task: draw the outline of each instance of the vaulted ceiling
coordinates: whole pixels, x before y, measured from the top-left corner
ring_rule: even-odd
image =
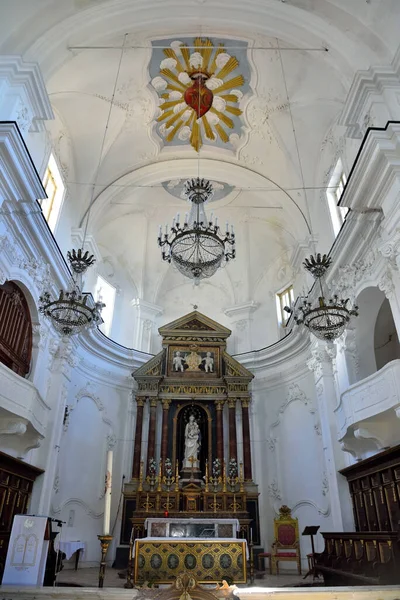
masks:
[[[333,238],[324,201],[327,178],[335,158],[353,155],[336,124],[356,69],[390,62],[398,44],[399,4],[394,0],[256,0],[220,2],[211,0],[6,0],[8,11],[0,26],[1,52],[19,53],[40,63],[56,119],[47,127],[69,191],[68,226],[83,226],[91,205],[89,227],[103,255],[103,274],[111,276],[129,301],[136,296],[165,309],[164,322],[189,311],[193,302],[212,318],[230,325],[223,313],[226,307],[256,301],[265,320],[274,308],[274,293],[296,277],[291,260],[297,248],[312,234],[318,238],[320,250],[328,250]],[[158,226],[171,221],[176,212],[185,213],[188,206],[179,194],[184,180],[199,174],[216,182],[216,195],[207,210],[236,225],[238,258],[197,290],[162,261],[156,242]],[[201,121],[197,135],[184,94],[191,70],[199,68],[195,54],[208,69],[209,87],[213,92],[213,107]],[[262,336],[253,345],[272,343],[278,331],[266,328]]]

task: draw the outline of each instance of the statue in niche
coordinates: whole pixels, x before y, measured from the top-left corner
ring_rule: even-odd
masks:
[[[174,371],[179,371],[184,372],[185,368],[185,356],[182,356],[180,351],[176,351],[175,355],[173,359],[173,365]]]
[[[185,448],[183,466],[185,468],[198,467],[198,455],[200,447],[200,429],[194,415],[191,414],[185,428]]]
[[[204,361],[204,368],[205,372],[209,372],[212,373],[214,369],[214,360],[212,356],[211,352],[207,352],[206,355],[207,356],[203,359]]]

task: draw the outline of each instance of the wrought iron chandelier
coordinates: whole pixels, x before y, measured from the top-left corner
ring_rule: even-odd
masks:
[[[349,299],[341,299],[335,294],[331,297],[327,299],[324,295],[322,284],[322,279],[331,264],[332,259],[326,255],[317,254],[315,257],[311,254],[310,259],[305,259],[303,265],[319,283],[320,289],[320,295],[318,299],[318,304],[314,305],[305,298],[303,302],[298,308],[294,318],[296,324],[302,324],[308,328],[317,338],[327,341],[332,341],[341,336],[350,320],[351,316],[358,316],[358,308],[355,304],[353,307],[348,307]]]
[[[200,177],[186,181],[184,188],[184,194],[191,204],[190,213],[186,213],[184,223],[181,225],[179,212],[174,219],[170,230],[166,224],[164,235],[160,226],[158,238],[158,244],[162,249],[162,258],[169,263],[174,264],[181,274],[193,280],[196,285],[203,279],[211,277],[223,263],[235,258],[235,237],[233,224],[230,229],[227,221],[225,234],[222,233],[218,223],[218,218],[213,219],[213,213],[208,221],[203,205],[212,198],[213,192],[212,183],[208,180]]]
[[[101,302],[96,302],[93,308],[87,305],[88,295],[82,293],[82,276],[86,271],[95,261],[94,255],[90,255],[87,250],[84,254],[82,249],[73,250],[67,252],[67,256],[73,272],[72,282],[70,286],[66,291],[61,290],[58,299],[52,299],[50,292],[46,291],[39,297],[39,311],[51,320],[52,324],[58,332],[64,336],[70,336],[75,335],[91,325],[97,324],[101,319],[101,310],[105,305]]]

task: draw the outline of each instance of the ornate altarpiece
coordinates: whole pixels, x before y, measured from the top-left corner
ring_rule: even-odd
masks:
[[[162,337],[162,351],[133,373],[137,386],[136,401],[137,405],[132,480],[124,488],[124,508],[121,544],[128,544],[132,534],[135,539],[145,536],[144,522],[146,518],[159,516],[205,518],[238,518],[240,525],[239,537],[248,538],[251,527],[254,544],[259,543],[258,491],[252,477],[249,412],[250,397],[249,388],[253,375],[226,352],[226,341],[231,331],[200,313],[195,311],[160,328],[159,332]],[[190,414],[194,414],[201,431],[201,443],[198,466],[183,469],[184,427]],[[236,411],[241,411],[242,430],[240,440],[243,444],[243,451],[238,461],[236,421]],[[220,477],[212,479],[212,464],[218,458],[221,465]],[[238,462],[236,477],[230,477],[229,466],[231,458]],[[144,426],[148,427],[146,461],[143,457]],[[228,445],[224,444],[224,429],[229,431]],[[161,428],[161,443],[156,446],[157,430],[159,436]],[[144,408],[147,403],[148,419],[144,420]],[[229,449],[226,456],[224,449],[227,445]]]

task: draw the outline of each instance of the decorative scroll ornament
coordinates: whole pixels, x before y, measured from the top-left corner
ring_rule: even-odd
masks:
[[[226,232],[222,236],[217,217],[213,222],[213,213],[208,221],[204,208],[204,203],[208,201],[212,195],[213,189],[209,180],[197,178],[186,181],[185,188],[186,196],[191,203],[191,210],[189,215],[187,212],[182,226],[179,213],[173,220],[172,226],[168,232],[168,225],[165,226],[165,232],[163,236],[161,225],[158,237],[158,244],[162,249],[162,258],[169,263],[173,263],[180,273],[193,280],[196,285],[203,279],[211,277],[221,266],[224,260],[227,262],[236,257],[234,228],[232,224],[230,232],[228,222],[226,226]]]
[[[238,88],[244,85],[244,78],[242,74],[233,75],[239,64],[238,59],[226,52],[222,43],[216,49],[209,38],[195,38],[193,49],[181,42],[173,42],[170,48],[164,48],[165,59],[161,61],[159,73],[151,82],[163,101],[160,106],[161,114],[157,120],[162,123],[160,132],[168,142],[172,142],[176,134],[181,141],[189,140],[194,150],[199,151],[203,143],[203,137],[213,142],[218,138],[226,143],[230,140],[227,130],[235,128],[234,118],[243,114],[237,105],[244,95]]]
[[[332,262],[331,258],[326,255],[317,254],[314,258],[311,254],[310,259],[305,259],[303,264],[306,270],[310,272],[319,283],[321,295],[318,299],[318,304],[314,305],[305,298],[303,302],[298,308],[294,317],[296,324],[304,325],[318,338],[325,341],[332,341],[341,336],[350,320],[351,316],[358,316],[358,306],[348,307],[349,299],[339,299],[338,295],[334,294],[331,298],[325,298],[322,286],[322,279]]]
[[[101,311],[105,305],[101,302],[96,302],[93,308],[87,305],[88,295],[81,292],[82,284],[82,275],[95,261],[94,256],[80,249],[77,251],[73,250],[67,253],[67,256],[74,274],[70,286],[67,290],[61,290],[58,299],[52,299],[51,295],[49,291],[44,291],[39,299],[39,311],[46,316],[50,320],[57,331],[64,336],[71,336],[79,333],[93,324],[97,324],[101,319]]]

